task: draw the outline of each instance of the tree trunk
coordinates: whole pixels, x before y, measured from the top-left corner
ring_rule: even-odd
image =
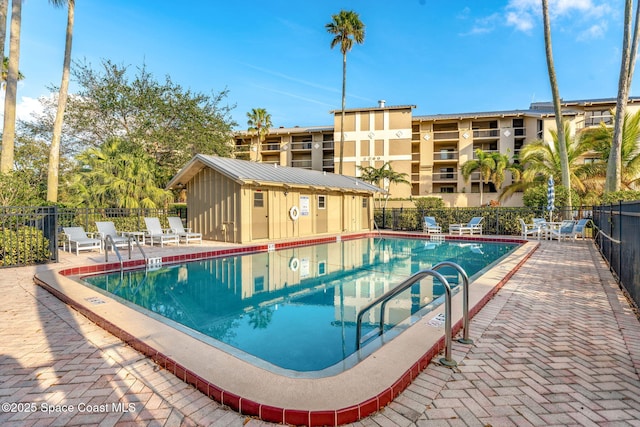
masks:
[[[557,132],[561,170],[562,184],[567,190],[569,194],[567,205],[568,212],[572,211],[571,191],[571,186],[568,157],[562,112],[561,103],[553,59],[550,23],[548,7],[548,0],[542,0],[542,5],[544,28],[544,33],[546,57],[549,77],[552,94]]]
[[[2,62],[2,68],[3,66],[2,72],[4,75],[4,65],[6,34],[7,13],[8,7],[8,0],[0,0],[0,60],[4,62]]]
[[[75,4],[75,0],[68,0],[68,18],[66,31],[65,52],[64,56],[62,78],[59,93],[57,110],[54,124],[52,140],[50,150],[48,170],[47,195],[47,200],[53,202],[58,202],[59,171],[60,155],[60,145],[63,121],[66,105],[68,92],[71,54]]]
[[[340,127],[341,131],[340,143],[339,156],[339,174],[342,175],[343,171],[344,145],[345,141],[344,133],[344,125],[346,102],[346,53],[343,53],[343,68],[342,91],[342,102]]]
[[[12,0],[12,6],[10,32],[10,48],[8,72],[7,76],[4,115],[4,122],[2,142],[2,150],[0,160],[0,173],[8,173],[13,170],[16,119],[17,85],[19,73],[18,69],[19,65],[20,41],[21,19],[21,12],[22,0]]]
[[[621,151],[622,143],[624,120],[624,113],[626,109],[633,74],[638,42],[638,12],[640,9],[636,8],[636,22],[634,27],[633,42],[630,42],[631,36],[633,0],[625,0],[625,17],[624,22],[622,56],[618,87],[618,92],[616,104],[616,113],[614,125],[614,131],[611,148],[607,165],[605,185],[605,192],[612,192],[621,190],[622,153]]]

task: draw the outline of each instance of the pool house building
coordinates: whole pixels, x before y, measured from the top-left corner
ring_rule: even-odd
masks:
[[[468,182],[461,175],[461,165],[474,158],[476,149],[506,154],[516,161],[521,148],[529,142],[540,139],[551,141],[551,131],[556,129],[554,109],[550,102],[533,103],[526,109],[499,111],[428,115],[413,115],[414,105],[387,106],[383,100],[376,107],[346,109],[344,136],[343,174],[356,177],[360,175],[359,165],[379,167],[389,161],[395,172],[405,173],[411,184],[391,184],[388,190],[392,198],[402,198],[434,196],[442,198],[447,206],[478,206],[480,202],[480,185],[483,185],[484,201],[498,198],[498,191],[492,183],[481,184],[479,173],[472,174]],[[340,119],[342,110],[334,110],[333,115],[333,126],[321,126],[282,128],[272,128],[262,143],[258,144],[258,137],[246,131],[237,133],[235,140],[235,157],[255,160],[264,163],[330,172],[339,172],[339,143],[341,138]],[[616,98],[562,101],[563,119],[569,122],[572,134],[579,133],[582,129],[598,126],[602,123],[612,127]],[[640,97],[630,97],[626,111],[632,114],[640,109]],[[508,206],[522,206],[522,193],[517,194],[502,203]],[[504,185],[511,184],[511,177],[508,173]],[[594,160],[587,155],[581,161],[590,162]]]
[[[326,172],[285,166],[275,163],[265,163],[198,154],[169,182],[168,188],[185,189],[187,194],[187,225],[195,231],[202,233],[204,239],[236,243],[245,243],[277,239],[292,239],[319,235],[373,230],[373,196],[382,191],[377,187],[353,177]]]

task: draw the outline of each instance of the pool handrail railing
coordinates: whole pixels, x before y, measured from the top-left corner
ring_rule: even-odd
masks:
[[[356,328],[356,348],[358,351],[361,347],[361,336],[362,318],[364,313],[380,303],[384,303],[424,278],[428,276],[434,277],[443,284],[445,291],[445,357],[440,359],[441,363],[446,366],[456,366],[457,364],[451,357],[452,350],[451,315],[451,288],[445,277],[441,274],[431,269],[426,269],[417,272],[393,288],[360,309],[357,315]],[[384,310],[381,310],[378,336],[382,335],[384,331]]]
[[[444,267],[450,267],[458,271],[463,279],[463,337],[457,341],[464,344],[472,344],[473,340],[469,338],[469,279],[466,272],[459,264],[449,261],[443,261],[431,267],[434,271]]]

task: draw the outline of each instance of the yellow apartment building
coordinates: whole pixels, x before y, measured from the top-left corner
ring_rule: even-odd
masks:
[[[484,201],[497,200],[499,191],[492,183],[481,184],[479,174],[472,175],[467,183],[459,170],[465,162],[474,158],[475,150],[479,148],[486,152],[500,152],[515,159],[523,146],[535,140],[551,141],[550,130],[556,130],[555,116],[551,102],[532,103],[528,109],[484,112],[425,115],[412,115],[416,105],[387,106],[384,100],[374,107],[347,109],[344,122],[344,134],[343,175],[360,176],[360,167],[371,166],[380,167],[389,161],[394,171],[406,174],[411,184],[391,184],[388,190],[391,198],[409,200],[416,197],[441,197],[447,206],[479,206],[480,185],[483,185]],[[245,131],[238,133],[235,140],[237,157],[254,160],[260,155],[261,162],[331,172],[339,172],[339,155],[341,110],[334,110],[333,126],[272,128],[262,144],[258,144],[258,138]],[[616,103],[615,98],[562,101],[563,119],[570,123],[572,135],[587,127],[613,124],[612,112]],[[634,113],[640,109],[640,97],[630,97],[627,112]],[[517,194],[501,204],[509,206],[522,206],[522,194]],[[511,184],[511,177],[507,176],[504,186]],[[593,161],[585,156],[584,162]]]

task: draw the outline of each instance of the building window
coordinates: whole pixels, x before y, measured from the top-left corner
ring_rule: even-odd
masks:
[[[440,193],[454,193],[454,187],[448,186],[444,187],[440,187]]]
[[[326,209],[326,196],[324,195],[318,195],[318,209]]]
[[[260,192],[254,192],[254,207],[259,208],[265,207],[264,206],[264,193]]]
[[[367,197],[363,197],[362,200],[362,208],[367,208],[368,206],[368,199]]]
[[[259,276],[254,278],[254,293],[263,292],[265,289],[265,277],[263,276]]]

